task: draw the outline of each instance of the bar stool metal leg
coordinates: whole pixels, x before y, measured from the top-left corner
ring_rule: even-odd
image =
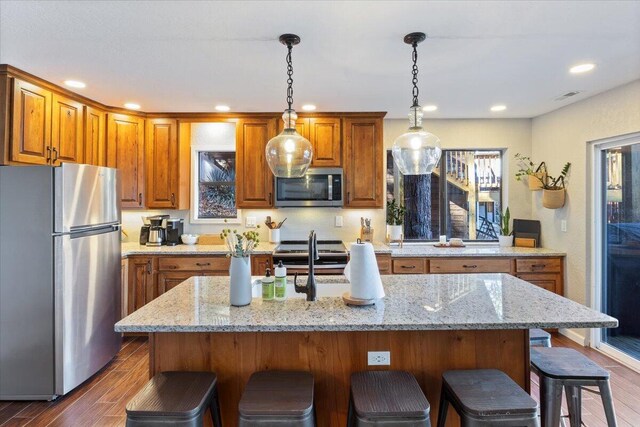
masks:
[[[437,423],[437,427],[445,427],[448,409],[449,404],[444,387],[441,390],[439,406]]]
[[[220,408],[217,389],[216,389],[211,399],[209,407],[214,427],[222,427],[222,423],[221,419]]]
[[[598,387],[600,392],[601,398],[604,408],[605,414],[607,419],[607,423],[608,427],[617,427],[617,422],[614,409],[613,399],[611,391],[610,384],[609,380],[602,380],[598,382]]]
[[[565,392],[569,414],[570,426],[573,427],[582,427],[581,411],[582,395],[582,390],[580,386],[565,385]]]
[[[540,378],[541,421],[542,427],[557,427],[560,422],[560,412],[561,408],[563,387],[562,382],[541,375]]]

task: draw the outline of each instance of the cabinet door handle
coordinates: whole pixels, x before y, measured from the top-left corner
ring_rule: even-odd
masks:
[[[175,193],[171,193],[171,205],[174,206],[175,206]]]
[[[209,262],[205,263],[201,263],[197,262],[196,265],[200,267],[205,266],[207,266],[211,265]]]
[[[53,150],[54,158],[52,159],[52,163],[56,163],[54,162],[58,161],[58,152],[57,148],[53,147],[52,150]]]
[[[150,259],[147,263],[147,273],[150,274],[151,274],[151,261]]]
[[[52,147],[48,146],[46,148],[47,155],[46,153],[46,162],[49,163],[51,159],[51,148]]]
[[[405,265],[402,265],[401,268],[408,269],[414,269],[417,267],[414,265],[409,266]]]
[[[271,191],[269,194],[269,204],[272,205],[273,205],[273,194]]]
[[[467,264],[463,265],[464,268],[477,268],[477,265],[465,265]]]
[[[142,206],[142,193],[139,193],[138,196],[138,202],[139,206]]]
[[[350,203],[351,199],[350,194],[350,192],[347,192],[347,203]]]

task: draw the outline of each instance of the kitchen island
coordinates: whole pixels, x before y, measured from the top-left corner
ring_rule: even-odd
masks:
[[[283,302],[254,300],[249,307],[237,308],[228,306],[228,277],[192,277],[119,322],[115,330],[122,332],[147,332],[150,337],[150,374],[170,370],[208,370],[217,372],[224,423],[237,424],[237,405],[248,378],[255,371],[267,369],[298,369],[311,371],[315,377],[316,406],[319,426],[344,426],[346,421],[350,373],[370,369],[401,369],[414,373],[430,402],[433,422],[437,413],[441,373],[448,369],[495,368],[505,372],[525,389],[529,390],[529,353],[528,328],[564,328],[616,327],[617,320],[506,274],[471,274],[433,275],[382,276],[386,297],[371,307],[346,307],[339,296],[349,288],[344,277],[323,277],[318,279],[318,302],[307,302],[302,295],[289,292],[290,298]],[[390,351],[390,366],[367,366],[367,351]],[[448,425],[457,425],[458,419],[452,415]],[[257,286],[254,296],[260,295]]]

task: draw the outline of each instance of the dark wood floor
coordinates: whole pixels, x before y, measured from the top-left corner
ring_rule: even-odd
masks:
[[[124,343],[123,348],[116,358],[104,369],[80,387],[68,395],[53,402],[0,402],[0,426],[117,426],[124,426],[125,420],[124,412],[126,404],[132,397],[148,380],[148,349],[146,339],[140,338],[127,338]],[[640,427],[640,374],[623,366],[611,359],[592,349],[581,347],[563,336],[553,336],[553,346],[574,347],[611,372],[611,381],[619,427]],[[588,427],[606,427],[604,415],[598,396],[585,393],[583,403],[583,420]],[[532,376],[532,393],[537,399],[538,393],[538,378]]]

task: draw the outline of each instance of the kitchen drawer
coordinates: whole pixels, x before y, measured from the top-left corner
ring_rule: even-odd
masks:
[[[522,274],[517,274],[517,277],[530,283],[554,293],[562,295],[562,291],[561,286],[562,282],[562,278],[560,274],[550,273],[526,273]]]
[[[392,266],[391,255],[387,254],[377,254],[376,257],[377,262],[380,274],[391,274],[392,270]]]
[[[392,270],[394,274],[425,274],[427,271],[427,260],[423,258],[397,258],[392,260]]]
[[[519,273],[524,272],[528,273],[545,272],[554,273],[561,272],[562,264],[562,258],[527,258],[525,259],[516,259],[516,271]]]
[[[511,259],[489,258],[475,258],[435,259],[430,259],[430,273],[511,273]]]
[[[158,271],[201,271],[224,272],[228,272],[230,263],[230,259],[224,256],[212,256],[208,257],[160,257],[158,260]]]

